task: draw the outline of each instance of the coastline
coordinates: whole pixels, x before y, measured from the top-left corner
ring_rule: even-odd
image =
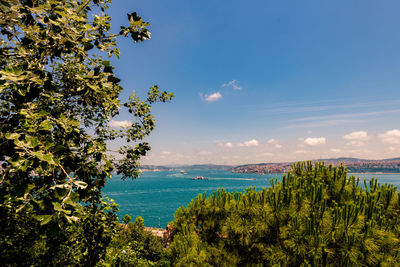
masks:
[[[389,174],[400,174],[399,172],[370,172],[354,173],[348,172],[348,174],[355,175],[369,174],[367,175],[373,174],[377,175],[384,174],[384,175]]]

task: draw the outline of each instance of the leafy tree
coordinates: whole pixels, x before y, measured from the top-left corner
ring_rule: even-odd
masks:
[[[115,169],[124,179],[138,177],[139,160],[151,148],[143,139],[154,129],[154,119],[150,112],[154,102],[166,102],[172,98],[172,94],[159,91],[157,86],[150,88],[146,99],[142,102],[134,92],[126,103],[120,103],[118,96],[123,88],[108,58],[121,55],[116,43],[119,36],[131,37],[135,43],[151,38],[147,24],[135,13],[128,14],[129,26],[121,26],[120,33],[111,33],[111,19],[106,12],[112,0],[9,0],[0,2],[0,159],[2,166],[0,175],[0,263],[22,265],[31,264],[44,265],[71,264],[93,265],[103,257],[116,225],[115,204],[103,199],[101,193],[107,179]],[[110,129],[108,121],[119,114],[122,104],[133,116],[133,124],[119,130]],[[113,161],[107,150],[107,142],[119,138],[132,141],[133,145],[123,147],[119,150],[121,161]]]
[[[138,227],[140,228],[144,228],[145,224],[144,223],[144,219],[140,216],[136,217],[136,218],[133,225]]]
[[[131,220],[131,216],[127,214],[125,215],[124,216],[122,219],[125,224],[128,224]]]
[[[395,186],[389,184],[381,185],[374,179],[360,187],[358,178],[347,176],[347,171],[343,166],[337,167],[328,166],[318,163],[314,166],[309,162],[294,164],[292,173],[285,174],[280,182],[271,179],[271,187],[257,191],[253,188],[248,188],[244,193],[228,193],[221,189],[209,196],[203,194],[194,199],[187,208],[180,208],[176,213],[175,219],[171,224],[174,236],[168,252],[173,266],[251,266],[255,265],[276,266],[400,266],[400,193]]]
[[[170,266],[169,261],[166,255],[162,238],[154,235],[149,231],[145,229],[143,217],[138,216],[135,221],[130,223],[126,226],[119,226],[118,230],[107,249],[106,258],[100,263],[107,266]]]

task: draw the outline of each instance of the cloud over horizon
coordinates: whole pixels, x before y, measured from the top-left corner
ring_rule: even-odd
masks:
[[[124,127],[128,127],[132,125],[132,122],[128,120],[124,120],[120,121],[116,120],[110,120],[109,125],[112,127],[119,128]]]
[[[390,130],[384,133],[379,135],[379,136],[384,143],[393,144],[400,144],[400,130],[396,129],[392,129],[394,130]]]
[[[310,146],[314,146],[324,144],[326,144],[326,139],[325,137],[313,138],[309,138],[311,137],[304,139],[304,143]]]
[[[259,145],[259,142],[255,139],[251,139],[253,140],[249,140],[243,143],[241,143],[237,146],[246,147],[254,147]]]
[[[188,164],[207,163],[212,162],[216,164],[247,164],[265,162],[286,162],[308,160],[319,158],[327,158],[350,157],[370,159],[379,159],[399,157],[400,149],[400,129],[395,129],[376,133],[376,138],[365,131],[349,131],[336,135],[287,139],[282,136],[279,141],[271,138],[261,142],[254,138],[238,143],[217,141],[208,145],[197,146],[196,151],[191,152],[187,151],[182,154],[176,154],[173,152],[169,155],[167,151],[173,151],[174,148],[166,148],[165,152],[160,152],[160,163],[165,164],[170,164],[178,162]],[[244,153],[250,149],[253,153]],[[329,142],[326,141],[328,136]]]
[[[222,87],[230,87],[235,90],[242,90],[242,87],[238,85],[238,81],[237,80],[233,80],[229,82],[222,85]]]
[[[214,92],[216,93],[209,94],[205,94],[204,96],[204,100],[208,102],[213,102],[217,101],[222,98],[222,96],[220,92]]]
[[[221,147],[231,148],[235,146],[230,142],[225,142],[227,143],[218,143],[217,145]]]
[[[356,132],[352,132],[343,136],[343,139],[350,140],[361,140],[363,141],[369,139],[369,137],[366,131],[358,131]]]
[[[365,146],[365,143],[363,141],[357,140],[351,140],[350,142],[346,143],[346,145],[351,146],[360,147]]]

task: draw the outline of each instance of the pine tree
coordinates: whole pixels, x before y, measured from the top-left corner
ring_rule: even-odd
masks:
[[[368,265],[395,266],[400,264],[400,194],[395,186],[388,184],[382,185],[375,179],[359,184],[359,179],[353,176],[348,177],[345,167],[326,166],[322,163],[301,162],[294,164],[292,172],[283,175],[282,180],[272,179],[270,187],[259,190],[249,188],[241,193],[229,193],[223,190],[219,190],[211,195],[201,194],[187,206],[179,209],[172,224],[174,238],[169,251],[173,264],[183,264],[192,251],[205,256],[191,259],[197,264],[223,265],[225,261],[237,266],[253,265],[310,266],[351,266]]]

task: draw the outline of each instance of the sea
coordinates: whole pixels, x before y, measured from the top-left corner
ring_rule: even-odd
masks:
[[[175,212],[180,206],[188,206],[192,199],[198,195],[204,193],[210,194],[220,188],[230,192],[242,192],[249,187],[254,187],[259,190],[265,187],[269,187],[271,178],[280,180],[283,174],[274,174],[266,175],[252,174],[234,173],[224,170],[188,170],[186,174],[182,174],[178,171],[143,172],[140,178],[133,180],[121,180],[121,177],[117,175],[113,176],[107,183],[103,191],[105,196],[113,199],[119,206],[119,211],[118,215],[120,219],[126,214],[129,214],[133,219],[140,215],[144,220],[146,226],[151,227],[165,228],[167,224],[173,220]],[[360,178],[369,180],[373,177],[377,178],[381,184],[390,183],[400,188],[400,174],[350,174]],[[203,176],[208,178],[208,180],[191,180],[197,176]]]

